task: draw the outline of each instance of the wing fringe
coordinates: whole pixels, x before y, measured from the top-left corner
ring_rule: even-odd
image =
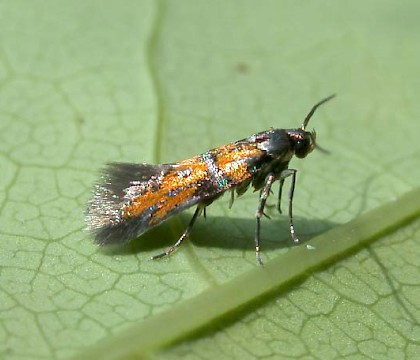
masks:
[[[122,244],[140,235],[150,228],[146,219],[137,218],[129,219],[122,219],[122,211],[124,206],[130,199],[127,195],[129,189],[134,185],[140,185],[143,183],[148,183],[153,179],[157,179],[172,168],[170,164],[164,165],[136,164],[129,163],[111,163],[106,165],[102,171],[101,181],[93,186],[93,195],[87,206],[85,214],[85,219],[87,223],[87,229],[92,235],[95,242],[101,245],[110,244]]]

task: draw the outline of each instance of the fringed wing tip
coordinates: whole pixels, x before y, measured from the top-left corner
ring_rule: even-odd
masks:
[[[91,235],[95,243],[102,245],[111,244],[123,244],[145,232],[149,227],[148,219],[141,218],[123,219],[121,217],[122,210],[124,206],[129,199],[126,196],[127,189],[131,186],[133,182],[146,182],[153,177],[160,176],[164,171],[169,169],[171,165],[157,165],[122,163],[109,163],[101,171],[101,181],[94,185],[92,197],[88,203],[85,214],[85,220],[87,224],[87,230]]]

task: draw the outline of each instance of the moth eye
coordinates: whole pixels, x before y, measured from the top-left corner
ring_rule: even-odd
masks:
[[[303,158],[313,150],[313,144],[310,137],[306,136],[301,139],[297,140],[295,143],[295,155],[299,158]]]

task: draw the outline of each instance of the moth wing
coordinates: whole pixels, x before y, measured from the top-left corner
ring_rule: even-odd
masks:
[[[139,236],[151,228],[161,223],[170,217],[198,203],[203,200],[202,187],[206,185],[202,178],[202,174],[197,174],[197,170],[188,164],[181,166],[177,164],[161,164],[157,165],[124,163],[110,163],[102,170],[102,181],[94,186],[92,199],[88,203],[85,218],[88,225],[88,231],[92,234],[95,241],[102,245],[124,243]]]
[[[258,168],[257,164],[264,156],[264,152],[257,147],[255,140],[251,141],[244,140],[219,147],[201,155],[173,164],[165,164],[153,165],[147,164],[113,163],[107,165],[102,172],[102,181],[94,186],[92,198],[89,202],[86,212],[86,220],[88,227],[96,242],[100,244],[123,243],[139,236],[151,228],[161,223],[170,217],[196,204],[208,205],[227,190],[239,186],[238,194],[243,193],[249,185],[249,180]]]
[[[141,219],[131,219],[122,221],[121,215],[123,207],[129,200],[128,195],[134,184],[141,187],[142,184],[151,184],[153,187],[153,182],[158,183],[160,177],[173,168],[171,164],[160,165],[124,163],[111,163],[106,165],[102,171],[101,181],[93,186],[93,195],[87,206],[85,214],[85,219],[87,224],[87,230],[93,235],[95,242],[100,244],[123,243],[140,235],[148,229],[148,224]]]

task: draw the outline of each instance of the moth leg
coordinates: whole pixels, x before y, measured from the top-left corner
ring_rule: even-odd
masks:
[[[293,169],[287,169],[283,171],[282,171],[280,175],[280,183],[284,182],[284,179],[289,176],[291,176],[291,183],[289,191],[289,228],[291,237],[294,243],[298,243],[299,241],[295,232],[293,220],[293,200],[296,178],[296,176],[297,170]]]
[[[277,209],[280,214],[282,214],[281,205],[282,192],[284,181],[285,178],[281,176],[280,181],[278,196]]]
[[[260,220],[264,213],[264,208],[268,197],[270,193],[271,187],[275,179],[275,175],[271,172],[266,178],[264,187],[260,194],[260,198],[258,206],[256,212],[256,218],[255,241],[255,245],[256,259],[259,264],[263,265],[260,255]]]
[[[231,194],[229,202],[229,209],[231,209],[233,205],[235,197],[234,196],[234,189],[233,189],[229,192],[231,192]]]
[[[174,245],[169,248],[164,252],[151,257],[152,261],[153,260],[167,256],[168,256],[174,252],[181,245],[184,240],[189,234],[196,220],[201,213],[205,207],[199,205],[196,209],[193,216],[190,221],[183,233]]]
[[[266,217],[266,218],[271,220],[271,217],[263,211],[262,215]],[[270,190],[268,194],[267,193],[266,199],[269,198],[267,197],[273,193],[271,189]],[[264,189],[263,189],[261,190],[260,191],[260,195],[259,193],[260,198],[261,198],[264,191]],[[266,207],[270,208],[271,207],[270,204],[266,204],[265,203],[264,208]]]

